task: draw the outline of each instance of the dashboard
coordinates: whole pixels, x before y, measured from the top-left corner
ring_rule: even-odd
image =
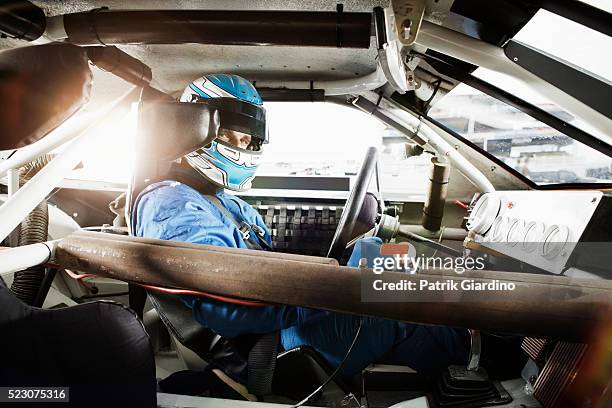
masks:
[[[497,191],[481,195],[471,209],[466,225],[476,243],[483,247],[534,266],[554,274],[560,274],[569,268],[583,266],[584,262],[575,263],[578,258],[584,259],[584,250],[592,250],[597,244],[609,243],[612,237],[612,227],[610,219],[612,215],[612,198],[599,191]],[[586,242],[593,243],[591,248],[584,246]]]

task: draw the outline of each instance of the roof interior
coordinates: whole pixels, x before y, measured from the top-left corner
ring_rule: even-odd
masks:
[[[373,72],[376,68],[375,37],[372,36],[369,50],[364,49],[272,46],[266,47],[205,45],[197,44],[157,45],[123,45],[118,47],[150,66],[153,72],[154,85],[170,93],[178,93],[191,80],[206,73],[233,73],[241,75],[250,80],[320,80],[354,78]],[[49,0],[32,0],[50,16],[86,11],[106,6],[112,10],[127,9],[190,9],[231,10],[284,10],[335,11],[337,1],[321,0],[252,0],[248,1],[222,0],[197,1],[193,0],[81,0],[71,1]],[[478,23],[454,14],[447,19],[447,9],[460,7],[467,0],[428,0],[426,18],[439,24],[443,22],[453,29],[463,31],[468,23],[476,26],[476,31],[483,31]],[[371,12],[375,6],[387,7],[390,0],[342,0],[345,12]],[[28,45],[26,42],[9,39],[0,39],[0,49]],[[523,0],[490,0],[501,5],[510,2]],[[104,76],[97,75],[102,81]]]
[[[124,45],[118,47],[144,62],[152,68],[155,84],[166,91],[175,92],[182,90],[188,82],[205,73],[232,73],[239,74],[251,80],[281,78],[287,80],[318,80],[348,78],[366,75],[376,69],[376,51],[374,47],[374,36],[369,49],[345,49],[314,47],[279,47],[227,46],[192,44],[168,45]],[[85,11],[105,6],[111,9],[197,9],[224,10],[230,9],[251,10],[290,10],[335,11],[336,2],[321,0],[269,0],[233,1],[222,0],[202,1],[185,0],[155,1],[140,0],[128,1],[113,0],[45,1],[32,1],[44,9],[49,16]],[[388,0],[351,0],[343,2],[345,12],[369,12],[376,6],[387,6]]]

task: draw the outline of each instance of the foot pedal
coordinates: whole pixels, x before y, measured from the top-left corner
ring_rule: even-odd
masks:
[[[485,369],[481,367],[476,370],[469,370],[464,366],[450,366],[441,376],[433,392],[428,395],[429,402],[432,407],[447,408],[476,408],[504,404],[512,401],[512,398],[499,382],[490,380]]]

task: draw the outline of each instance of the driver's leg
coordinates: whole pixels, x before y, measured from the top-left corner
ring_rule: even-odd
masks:
[[[469,333],[467,329],[458,329],[442,326],[436,326],[401,323],[404,332],[399,336],[398,341],[386,356],[379,362],[408,366],[423,374],[434,374],[444,369],[451,364],[466,365],[469,354]]]
[[[330,313],[324,317],[309,321],[299,326],[295,326],[281,331],[281,343],[286,350],[305,345],[312,347],[324,357],[334,368],[338,366],[344,357],[352,341],[359,326],[359,317],[344,314]],[[372,362],[380,358],[392,348],[400,331],[397,322],[386,320],[363,317],[361,333],[341,374],[344,378],[355,375]]]
[[[434,373],[451,364],[463,364],[467,363],[469,337],[466,330],[462,330],[439,326],[428,326],[411,324],[389,320],[362,317],[362,327],[360,336],[342,372],[342,376],[349,377],[355,375],[373,362],[385,362],[409,366],[421,373]],[[329,313],[325,318],[321,318],[281,331],[283,348],[288,349],[303,345],[311,346],[321,354],[331,364],[335,367],[342,361],[353,339],[359,325],[359,317],[351,315]]]

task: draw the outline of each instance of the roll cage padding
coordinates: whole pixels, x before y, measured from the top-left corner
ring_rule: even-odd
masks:
[[[156,406],[156,384],[154,354],[149,339],[143,325],[131,310],[117,303],[108,301],[97,301],[78,305],[47,310],[29,306],[18,300],[0,278],[0,386],[69,387],[69,403],[62,403],[61,406],[88,407],[116,406],[147,407]]]
[[[89,65],[86,51],[80,47],[68,44],[47,44],[5,50],[0,52],[0,99],[2,106],[0,110],[0,150],[5,150],[19,148],[39,140],[70,117],[89,101],[92,83],[92,75]]]

